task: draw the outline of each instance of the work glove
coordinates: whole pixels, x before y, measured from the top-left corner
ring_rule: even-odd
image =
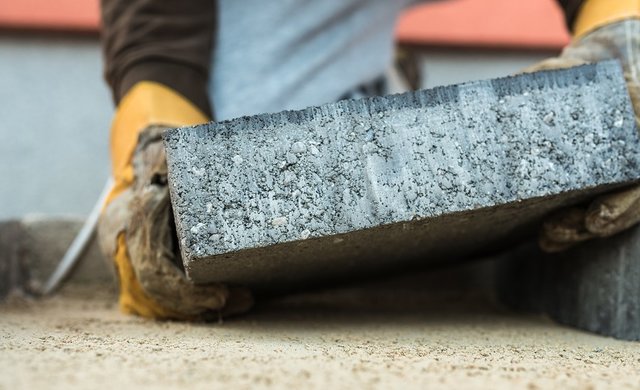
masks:
[[[627,85],[636,115],[637,124],[640,111],[640,0],[587,0],[581,8],[574,28],[575,36],[559,57],[550,59],[525,70],[529,72],[570,67],[604,60],[617,59],[622,63]],[[544,223],[539,236],[540,247],[546,252],[556,252],[566,249],[579,242],[600,237],[607,237],[623,231],[640,222],[640,185],[617,192],[606,194],[595,199],[587,206],[567,209],[549,217]]]
[[[251,295],[247,290],[240,288],[230,288],[221,284],[195,285],[186,279],[181,262],[167,184],[167,168],[161,135],[166,128],[197,124],[209,120],[204,114],[182,96],[164,85],[145,81],[135,85],[122,99],[116,112],[111,129],[111,151],[114,186],[108,197],[100,219],[98,230],[100,244],[106,255],[114,260],[119,282],[119,302],[122,312],[158,319],[201,320],[236,313],[248,310],[252,303]]]

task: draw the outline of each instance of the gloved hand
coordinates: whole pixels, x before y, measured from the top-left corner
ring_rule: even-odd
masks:
[[[247,311],[253,302],[247,289],[231,288],[218,284],[202,286],[195,285],[187,280],[182,269],[167,185],[167,169],[161,135],[165,128],[197,124],[207,121],[207,117],[183,97],[164,85],[145,81],[135,85],[120,102],[111,128],[111,143],[112,167],[115,185],[107,200],[99,224],[98,231],[101,246],[106,255],[114,260],[118,275],[120,292],[119,300],[121,311],[149,318],[194,320]]]
[[[550,59],[525,70],[529,72],[569,67],[609,59],[618,59],[622,63],[627,84],[636,115],[637,123],[640,110],[640,0],[586,0],[578,16],[574,30],[576,35],[571,44],[565,48],[559,57]],[[598,237],[607,237],[627,229],[640,222],[640,185],[598,197],[586,207],[563,210],[552,216],[544,223],[540,233],[539,242],[541,248],[546,251],[553,252],[564,250],[579,242]]]

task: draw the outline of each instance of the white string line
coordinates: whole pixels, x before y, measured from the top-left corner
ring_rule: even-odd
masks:
[[[112,178],[108,178],[98,200],[76,236],[53,272],[45,284],[41,292],[42,295],[48,295],[56,291],[77,263],[90,241],[96,228],[102,209],[108,195],[112,190],[114,182]]]

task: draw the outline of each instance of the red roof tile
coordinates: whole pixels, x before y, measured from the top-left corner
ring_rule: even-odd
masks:
[[[97,31],[99,24],[99,11],[98,0],[0,0],[0,27],[6,28],[52,30],[83,31]]]
[[[397,29],[397,37],[401,42],[426,45],[538,49],[556,49],[568,44],[569,38],[565,25],[562,12],[554,0],[449,0],[416,6],[403,15]]]

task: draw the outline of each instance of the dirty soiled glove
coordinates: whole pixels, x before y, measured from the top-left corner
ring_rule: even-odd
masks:
[[[529,72],[568,67],[610,59],[617,59],[622,63],[627,84],[636,115],[637,123],[640,110],[640,0],[587,0],[578,16],[574,30],[576,35],[571,44],[565,48],[559,57],[550,59],[525,70]],[[579,242],[594,238],[614,235],[640,222],[640,185],[620,191],[603,195],[593,200],[590,205],[563,210],[547,219],[541,230],[539,240],[540,247],[547,252],[554,252],[566,249]]]
[[[208,121],[206,116],[182,96],[162,84],[144,81],[135,85],[122,100],[115,115],[111,131],[112,167],[115,185],[108,198],[101,217],[98,230],[101,247],[107,256],[113,259],[117,270],[120,291],[119,302],[122,311],[150,318],[192,320],[215,318],[248,310],[252,303],[251,295],[246,289],[232,288],[218,284],[202,286],[194,284],[187,280],[182,269],[167,185],[167,168],[161,134],[166,128],[197,124]]]

